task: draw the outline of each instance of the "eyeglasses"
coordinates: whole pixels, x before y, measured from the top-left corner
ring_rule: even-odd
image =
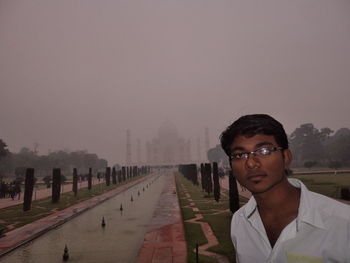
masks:
[[[281,147],[262,147],[264,148],[260,148],[255,151],[249,152],[244,152],[234,153],[230,155],[230,160],[236,161],[241,160],[246,160],[248,159],[250,154],[252,154],[255,156],[261,157],[265,157],[269,156],[272,152],[274,152],[284,149]]]

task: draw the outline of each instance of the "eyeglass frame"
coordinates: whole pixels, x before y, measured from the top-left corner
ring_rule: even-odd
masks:
[[[266,157],[270,156],[271,153],[274,152],[282,150],[284,150],[284,148],[283,147],[275,146],[273,147],[262,147],[254,151],[248,152],[243,152],[238,154],[246,154],[244,155],[247,157],[238,158],[234,158],[233,155],[235,154],[230,154],[229,159],[230,157],[230,161],[246,161],[250,158],[249,157],[251,154],[256,157]],[[261,154],[261,151],[259,155],[258,152],[264,149],[268,149],[270,151],[269,154],[265,155]],[[237,154],[239,153],[235,153]]]

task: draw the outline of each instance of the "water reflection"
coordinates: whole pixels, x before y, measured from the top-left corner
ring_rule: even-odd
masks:
[[[106,263],[111,262],[134,262],[151,218],[164,184],[164,176],[151,178],[127,190],[113,198],[69,221],[39,238],[20,248],[6,256],[0,259],[1,262],[8,263],[18,262],[19,263],[48,263],[63,262],[62,258],[65,245],[67,245],[69,252],[69,262],[102,262]],[[103,216],[105,220],[105,227],[101,226]],[[146,189],[146,185],[154,180],[154,182]],[[121,203],[123,206],[123,211],[119,211]],[[133,201],[129,200],[132,194]],[[145,187],[145,191],[141,190]]]

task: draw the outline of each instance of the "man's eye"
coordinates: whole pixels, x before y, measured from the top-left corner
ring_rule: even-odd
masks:
[[[242,159],[244,155],[244,153],[236,153],[232,154],[233,159]]]
[[[246,154],[247,153],[236,153],[232,154],[233,159],[244,159]]]
[[[265,155],[269,155],[270,153],[270,149],[266,148],[262,148],[257,151],[258,152],[260,153],[258,154]]]

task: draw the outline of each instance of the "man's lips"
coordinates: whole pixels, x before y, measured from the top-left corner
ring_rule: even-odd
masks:
[[[246,178],[248,179],[246,180],[257,181],[255,180],[260,180],[267,175],[264,173],[255,173],[253,174],[248,174]]]

